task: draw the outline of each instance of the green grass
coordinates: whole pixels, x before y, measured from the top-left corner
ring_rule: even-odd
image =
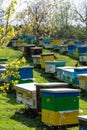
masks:
[[[23,53],[21,51],[15,50],[11,48],[5,47],[1,48],[0,49],[0,58],[7,58],[9,62],[15,59],[21,59],[19,58],[23,57]]]
[[[16,96],[13,94],[4,94],[0,93],[0,130],[42,130],[42,127],[40,125],[40,117],[35,118],[31,119],[26,117],[23,113],[24,109],[25,111],[26,106],[22,104],[18,104],[16,101]],[[23,53],[19,51],[15,50],[14,50],[11,48],[2,48],[4,49],[0,49],[0,58],[8,58],[8,61],[11,61],[15,59],[16,58],[20,59],[23,55]],[[44,70],[43,70],[39,68],[34,68],[34,74],[35,82],[41,83],[44,82],[55,82],[58,81],[54,78],[51,78],[49,74],[45,74]],[[76,59],[72,59],[71,57],[59,54],[58,52],[55,52],[56,60],[62,60],[66,61],[66,65],[70,66],[74,66],[76,61]],[[82,111],[81,115],[87,115],[87,96],[81,94],[80,97],[80,109],[82,109],[83,113]],[[71,128],[67,128],[67,130],[79,130],[79,128],[78,127],[75,127]],[[26,64],[34,66],[33,65],[32,61],[28,60]],[[45,50],[44,49],[44,54],[45,52],[49,52],[51,51]],[[44,128],[43,130],[48,130],[48,128]]]

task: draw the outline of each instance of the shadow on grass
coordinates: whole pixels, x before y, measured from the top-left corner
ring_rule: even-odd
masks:
[[[17,120],[15,121],[20,122],[24,125],[35,130],[50,130],[50,128],[49,127],[45,128],[47,127],[42,127],[41,122],[41,117],[36,114],[35,111],[28,108],[29,109],[22,109],[18,111],[14,112],[16,113],[10,118],[13,120]]]
[[[17,104],[16,99],[16,93],[8,93],[6,97],[8,98],[7,103],[9,103],[13,105],[16,105]]]
[[[85,101],[87,101],[87,91],[83,90],[81,90],[80,98]]]

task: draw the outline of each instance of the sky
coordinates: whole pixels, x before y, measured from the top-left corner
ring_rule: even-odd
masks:
[[[16,8],[18,13],[19,12],[25,8],[26,8],[26,2],[27,0],[17,0],[18,1],[17,7]],[[75,5],[78,8],[81,7],[81,6],[84,0],[68,0],[71,3],[71,5]],[[3,5],[2,6],[3,8],[6,8],[10,1],[11,2],[12,0],[0,0],[0,5],[1,5],[1,3],[3,3]],[[28,0],[28,1],[31,1],[32,2],[33,1],[34,2],[35,1],[35,2],[39,0]],[[49,1],[53,1],[53,0],[49,0]],[[86,2],[87,0],[85,0]],[[64,1],[67,1],[67,0]],[[48,1],[48,0],[47,0]],[[62,1],[62,0],[61,0]]]
[[[84,0],[69,0],[69,1],[78,7],[79,7],[80,4],[83,3]],[[13,1],[11,0],[0,0],[0,5],[3,1],[3,5],[6,7],[10,1]],[[22,5],[22,8],[26,7],[26,4],[23,2],[28,0],[26,0],[17,0],[19,4],[20,2]],[[29,0],[32,1],[38,1],[36,0]],[[51,1],[53,0],[48,0]],[[63,0],[61,0],[61,1],[62,1]],[[86,1],[87,0],[85,0],[85,1]],[[22,4],[22,3],[23,3],[24,4]]]

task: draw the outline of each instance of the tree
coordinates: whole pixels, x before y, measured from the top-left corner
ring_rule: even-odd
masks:
[[[53,21],[52,19],[54,26],[54,30],[53,28],[54,32],[54,35],[58,35],[56,36],[59,37],[70,38],[71,37],[70,30],[71,32],[70,28],[72,24],[74,17],[74,13],[71,7],[71,3],[67,0],[66,2],[65,0],[57,2],[57,0],[54,0],[55,9],[53,17]]]
[[[49,32],[50,25],[49,24],[50,16],[52,12],[52,6],[53,6],[52,4],[45,1],[46,0],[41,1],[43,0],[39,0],[35,2],[29,3],[28,1],[27,4],[27,8],[21,11],[23,12],[19,13],[18,14],[17,19],[22,21],[24,24],[24,26],[31,28],[31,32],[39,38],[39,37],[44,35],[45,34],[49,35],[50,30]]]
[[[14,29],[11,25],[10,27],[10,21],[12,17],[13,13],[14,15],[15,10],[15,6],[17,3],[17,1],[16,0],[12,0],[10,4],[8,6],[5,11],[5,16],[4,14],[5,20],[4,25],[0,27],[0,44],[4,46],[8,46],[7,45],[11,38],[13,38],[15,34],[14,33]]]
[[[75,6],[75,9],[74,9],[77,15],[76,18],[76,22],[77,20],[80,25],[81,23],[84,28],[85,26],[85,35],[84,33],[86,40],[87,38],[87,1],[84,0],[82,4],[81,2],[80,8],[76,8]]]

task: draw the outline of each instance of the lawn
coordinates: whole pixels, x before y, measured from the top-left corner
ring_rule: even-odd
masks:
[[[15,94],[12,94],[0,93],[0,130],[43,130],[48,130],[48,128],[42,128],[40,124],[40,117],[38,117],[30,119],[30,117],[27,117],[25,113],[24,115],[25,108],[26,110],[27,108],[26,106],[22,104],[18,104],[16,101],[16,97]],[[15,50],[14,50],[11,48],[2,48],[4,49],[0,49],[0,57],[3,58],[8,58],[8,60],[9,62],[17,58],[17,59],[21,59],[19,58],[23,57],[23,53],[19,51]],[[34,68],[34,74],[35,82],[39,82],[38,83],[43,82],[58,81],[55,79],[50,78],[50,76],[46,75],[42,69],[38,68]],[[75,65],[76,59],[72,59],[71,57],[59,54],[58,52],[55,53],[56,59],[57,60],[62,60],[66,61],[66,65],[73,66]],[[85,95],[80,94],[80,108],[83,112],[82,111],[81,115],[87,115],[87,96]],[[74,127],[72,128],[67,128],[67,130],[79,130],[79,127]],[[29,65],[33,65],[32,61],[30,60],[28,60],[27,63]],[[48,52],[48,50],[44,50],[44,52]]]

